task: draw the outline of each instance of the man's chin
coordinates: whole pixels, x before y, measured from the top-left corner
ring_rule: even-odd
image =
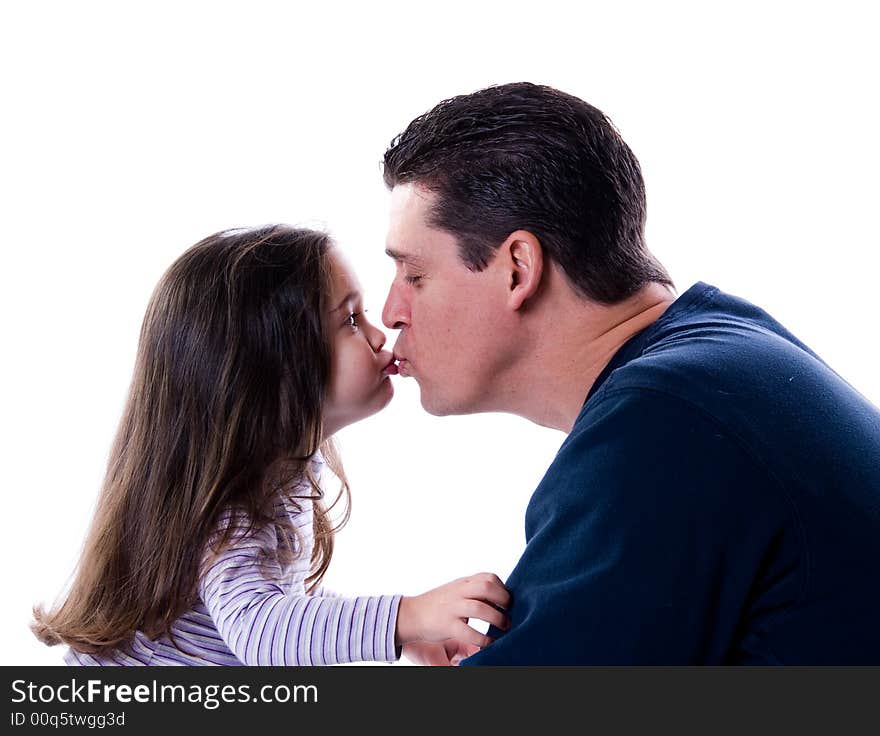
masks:
[[[450,401],[429,393],[423,388],[420,389],[420,398],[421,404],[424,410],[431,415],[439,417],[446,416],[473,413],[461,407]]]
[[[440,410],[440,406],[436,403],[435,398],[428,393],[420,383],[420,402],[424,411],[434,416],[443,416],[447,413]]]

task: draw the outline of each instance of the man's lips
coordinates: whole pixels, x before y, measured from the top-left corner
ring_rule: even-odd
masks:
[[[410,375],[409,370],[409,361],[403,358],[399,358],[397,366],[397,371],[399,375],[404,376]]]
[[[409,361],[404,357],[395,349],[393,353],[393,360],[397,365],[397,373],[402,376],[408,375]]]

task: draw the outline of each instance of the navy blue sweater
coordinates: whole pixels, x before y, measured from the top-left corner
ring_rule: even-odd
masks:
[[[506,633],[489,629],[496,641],[464,664],[813,664],[880,663],[880,412],[779,323],[753,305],[700,282],[676,300],[656,322],[626,342],[592,386],[572,430],[531,499],[526,514],[526,549],[507,583],[513,595],[512,628]]]

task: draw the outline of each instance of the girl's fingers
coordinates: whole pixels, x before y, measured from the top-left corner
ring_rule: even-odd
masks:
[[[498,577],[493,574],[483,573],[466,579],[465,586],[469,597],[491,603],[505,609],[510,607],[511,601],[511,596]]]
[[[419,664],[430,666],[450,666],[450,658],[443,644],[436,644],[424,642],[420,642],[416,648],[409,644],[410,650],[420,659]],[[407,657],[407,647],[405,646],[403,650],[403,655]]]
[[[448,639],[443,643],[447,657],[452,665],[456,664],[459,661],[472,655],[479,651],[480,647],[463,642],[456,639]]]
[[[484,648],[494,641],[489,637],[481,633],[475,629],[460,621],[456,627],[454,635],[456,639],[467,644],[471,644],[480,648]]]
[[[467,618],[475,618],[486,622],[502,630],[509,628],[509,619],[504,613],[489,605],[480,601],[473,600],[469,600],[464,602],[462,610]]]

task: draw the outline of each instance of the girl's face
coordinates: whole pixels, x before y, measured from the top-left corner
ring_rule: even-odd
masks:
[[[332,356],[330,385],[323,416],[325,439],[343,427],[376,413],[388,404],[393,395],[393,387],[389,376],[398,372],[391,352],[383,349],[386,335],[367,321],[363,308],[361,289],[353,270],[339,251],[334,248],[329,251],[330,283],[329,312],[326,316]]]

